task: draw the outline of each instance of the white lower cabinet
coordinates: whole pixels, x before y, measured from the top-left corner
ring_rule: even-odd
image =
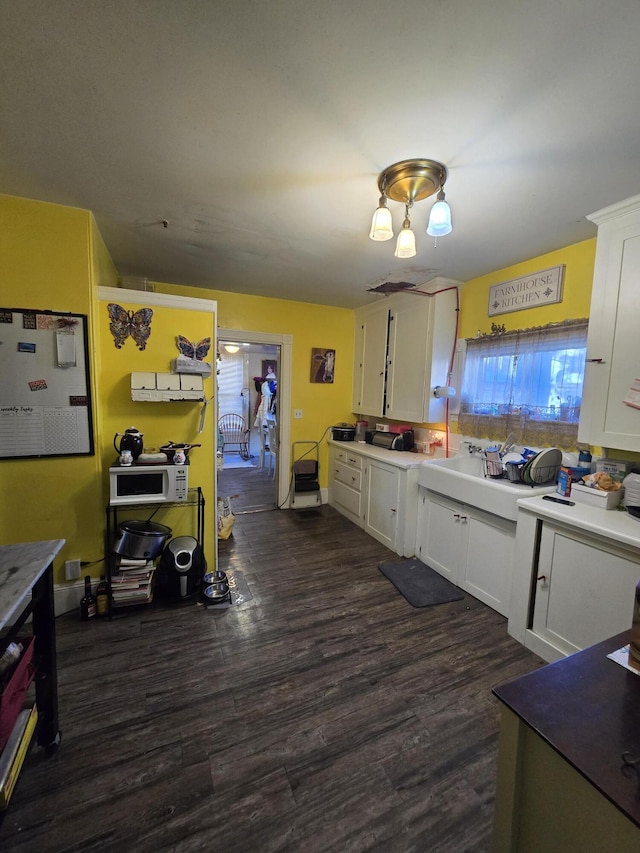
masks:
[[[417,482],[419,458],[408,467],[406,461],[399,459],[410,454],[382,450],[378,448],[354,450],[351,443],[330,442],[330,466],[328,488],[328,503],[377,540],[402,556],[413,556],[415,549],[418,487]],[[393,463],[394,458],[398,458],[398,464]],[[384,454],[385,460],[378,458]]]
[[[343,449],[338,449],[331,447],[330,453],[329,503],[335,507],[355,523],[362,527],[363,498],[362,489],[363,467],[363,457],[359,454],[355,454]]]
[[[509,608],[515,551],[516,527],[515,523],[424,489],[419,488],[416,555],[425,563],[452,582],[501,614],[507,616]]]
[[[542,526],[536,569],[532,624],[525,644],[547,659],[554,659],[583,649],[629,628],[632,620],[633,594],[640,572],[640,556],[616,547],[614,542],[587,538],[583,533],[544,522]]]
[[[372,460],[367,460],[367,485],[365,498],[364,529],[367,533],[391,549],[396,550],[399,515],[400,485],[400,469],[388,464]]]

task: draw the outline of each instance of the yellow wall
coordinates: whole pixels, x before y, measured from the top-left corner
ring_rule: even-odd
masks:
[[[131,373],[135,371],[170,372],[170,362],[179,355],[175,338],[180,333],[192,341],[215,336],[215,315],[207,312],[153,305],[151,333],[144,350],[139,349],[129,336],[120,349],[116,348],[109,326],[108,301],[99,301],[94,328],[98,339],[101,365],[99,373],[99,406],[98,419],[101,425],[101,438],[98,448],[103,475],[103,505],[108,501],[107,471],[116,459],[120,438],[115,435],[134,425],[142,433],[145,450],[158,450],[161,445],[171,442],[203,445],[190,451],[189,487],[201,486],[207,504],[205,519],[205,552],[209,566],[214,567],[214,507],[215,433],[211,412],[207,416],[203,433],[198,434],[202,402],[134,402],[131,398]],[[171,527],[174,536],[196,535],[196,512],[194,507],[181,507],[174,509],[160,509],[154,516],[154,520]],[[123,309],[135,311],[148,305],[142,292],[137,303],[115,300]],[[119,518],[147,519],[152,511],[137,508],[126,513],[120,512]],[[207,399],[213,396],[214,380],[212,376],[203,380]],[[208,361],[216,361],[213,346]]]
[[[473,337],[479,332],[490,332],[492,323],[504,324],[508,330],[528,328],[569,319],[589,317],[596,242],[595,238],[550,253],[538,256],[514,265],[466,282],[462,289],[459,338]],[[531,274],[561,264],[565,265],[563,300],[559,303],[488,317],[488,306],[489,290],[491,286],[522,276]]]
[[[8,308],[31,308],[91,315],[92,240],[98,237],[91,215],[88,211],[0,195],[0,303]],[[101,479],[96,456],[67,457],[0,461],[0,541],[4,543],[64,538],[67,542],[56,562],[55,574],[56,582],[64,577],[63,563],[65,559],[97,560],[103,555],[103,539]],[[106,270],[102,240],[95,240],[95,263]],[[94,372],[92,368],[93,416],[96,412]]]
[[[352,310],[308,303],[185,287],[164,283],[156,283],[156,291],[217,300],[218,307],[218,327],[223,328],[293,335],[291,399],[292,409],[303,409],[304,419],[293,419],[293,412],[279,414],[290,418],[291,441],[320,440],[328,426],[340,422],[352,422],[351,404],[354,334],[354,316]],[[310,382],[310,361],[312,348],[332,348],[336,350],[335,383],[319,384]],[[328,460],[326,438],[320,448],[320,484],[326,487]]]

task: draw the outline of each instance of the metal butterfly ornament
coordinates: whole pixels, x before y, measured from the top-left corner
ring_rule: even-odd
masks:
[[[135,311],[125,309],[117,303],[108,303],[108,309],[110,320],[110,330],[114,339],[115,347],[120,349],[130,335],[140,350],[144,350],[151,333],[151,321],[153,314],[153,310],[149,308],[142,308]]]
[[[204,359],[208,353],[211,346],[211,337],[204,338],[195,344],[182,335],[178,335],[176,339],[177,345],[182,355],[200,361]]]

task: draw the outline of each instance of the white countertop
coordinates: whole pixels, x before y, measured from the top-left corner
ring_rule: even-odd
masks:
[[[580,529],[596,535],[611,539],[619,543],[628,545],[635,548],[640,548],[640,519],[632,518],[627,512],[616,510],[606,510],[586,504],[575,502],[574,506],[547,501],[540,497],[519,499],[517,503],[519,510],[532,513],[540,517]]]
[[[12,617],[22,606],[26,595],[48,567],[65,543],[64,539],[40,541],[0,546],[0,629],[11,622]]]
[[[367,457],[392,464],[397,467],[404,469],[418,468],[423,462],[433,460],[434,456],[408,451],[401,451],[391,450],[369,444],[363,441],[337,441],[329,438],[329,444],[337,448],[359,453]]]

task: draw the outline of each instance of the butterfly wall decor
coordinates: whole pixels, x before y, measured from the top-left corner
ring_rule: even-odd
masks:
[[[211,346],[211,337],[204,338],[195,344],[182,335],[178,335],[176,339],[177,345],[182,355],[200,361],[204,359],[208,353]]]
[[[107,307],[110,319],[110,330],[114,338],[115,347],[120,349],[130,335],[140,350],[144,350],[151,333],[151,321],[153,314],[153,310],[149,308],[142,308],[135,311],[128,310],[115,303],[109,303]]]

